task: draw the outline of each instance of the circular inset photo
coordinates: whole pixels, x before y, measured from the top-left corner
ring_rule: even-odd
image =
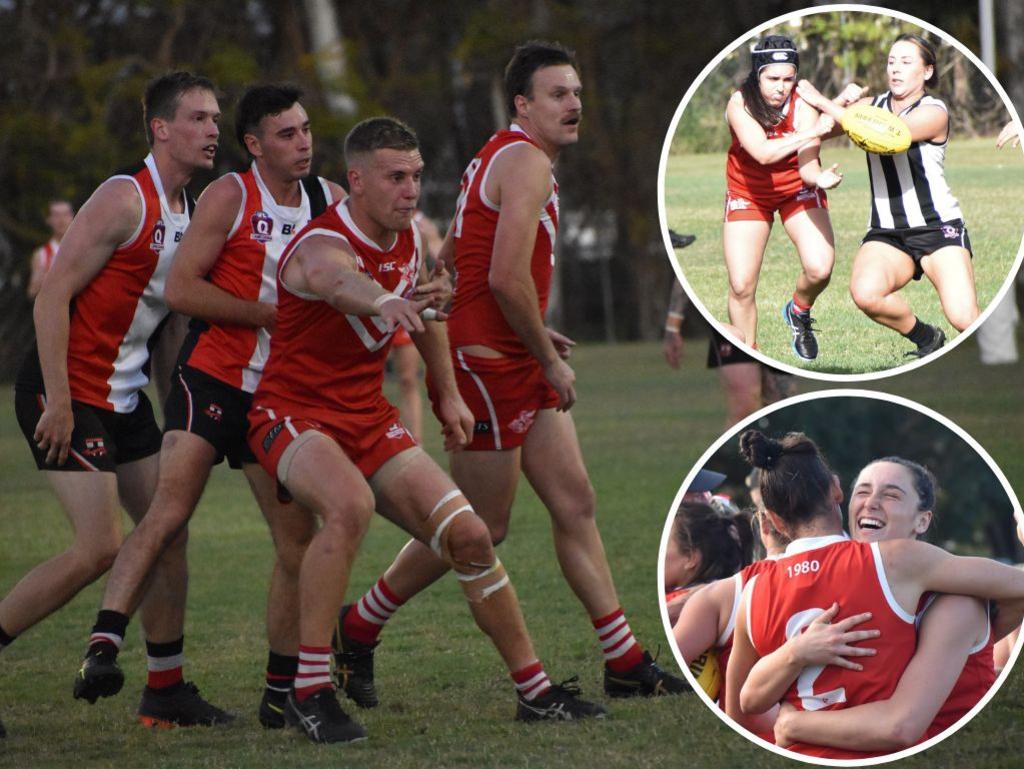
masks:
[[[1003,88],[973,54],[945,32],[904,14],[865,6],[827,6],[774,19],[731,44],[711,62],[684,95],[666,137],[659,176],[661,226],[678,274],[695,304],[724,335],[765,361],[811,377],[843,381],[881,377],[931,360],[977,326],[1011,284],[1020,262],[1024,219],[1018,197],[1024,193],[1024,156],[1011,140],[1021,124]]]
[[[762,411],[721,437],[684,481],[663,531],[660,572],[665,599],[663,615],[677,659],[706,704],[737,731],[778,753],[811,762],[850,765],[885,762],[923,750],[955,732],[985,705],[1004,681],[1019,650],[1017,636],[1024,613],[1024,571],[1008,564],[1022,559],[1021,508],[1001,471],[970,436],[940,415],[910,401],[867,391],[837,390],[800,397]]]

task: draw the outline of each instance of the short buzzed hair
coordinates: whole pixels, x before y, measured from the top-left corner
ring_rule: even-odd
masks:
[[[303,93],[298,87],[287,84],[265,84],[251,87],[244,92],[237,105],[235,125],[236,137],[243,150],[250,154],[244,140],[245,135],[255,133],[263,117],[277,115],[289,109],[301,99]]]
[[[515,102],[516,96],[522,95],[531,99],[533,75],[536,71],[549,66],[568,65],[578,70],[574,52],[558,42],[531,40],[517,47],[505,70],[504,81],[506,104],[510,117],[515,117],[517,113]]]
[[[143,98],[143,115],[144,127],[148,144],[152,147],[154,139],[150,123],[153,118],[173,120],[182,95],[190,90],[199,89],[216,93],[216,89],[211,79],[184,71],[176,71],[158,77],[148,82]]]
[[[345,140],[344,151],[346,163],[351,165],[354,159],[380,149],[391,149],[404,151],[415,150],[419,148],[418,138],[412,128],[397,119],[389,117],[374,117],[361,122],[351,129]]]

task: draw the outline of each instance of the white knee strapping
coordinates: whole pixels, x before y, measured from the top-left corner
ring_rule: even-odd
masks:
[[[496,557],[494,564],[481,572],[473,574],[456,572],[457,578],[460,582],[467,599],[472,602],[482,602],[495,593],[510,584],[509,578],[500,560]]]

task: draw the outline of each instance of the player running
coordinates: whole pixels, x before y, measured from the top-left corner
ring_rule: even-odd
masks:
[[[723,230],[723,244],[729,283],[728,314],[730,323],[739,328],[746,343],[756,347],[757,316],[756,288],[776,210],[800,257],[801,269],[792,298],[782,308],[783,318],[792,331],[792,350],[803,361],[815,360],[819,351],[810,316],[813,303],[829,283],[834,263],[834,237],[828,212],[826,190],[836,187],[843,179],[836,166],[823,170],[819,160],[820,140],[834,127],[831,118],[819,114],[793,91],[800,62],[795,44],[789,37],[772,35],[761,40],[753,50],[750,71],[741,89],[730,97],[726,115],[732,137],[726,166],[727,189]]]
[[[450,352],[459,391],[472,411],[473,433],[466,450],[451,454],[452,477],[489,528],[494,543],[504,539],[521,470],[551,514],[557,555],[564,575],[591,618],[606,660],[604,686],[608,696],[655,695],[691,691],[683,680],[663,672],[635,640],[619,603],[595,520],[595,500],[569,410],[575,401],[575,374],[565,359],[573,342],[543,327],[552,274],[558,215],[557,187],[551,167],[563,148],[576,143],[581,115],[581,86],[572,54],[560,45],[534,42],[519,46],[505,71],[507,106],[515,122],[492,137],[467,167],[449,237],[453,245],[457,285],[448,326]],[[377,705],[371,654],[384,623],[402,604],[445,574],[452,567],[428,546],[412,540],[373,587],[340,617],[336,650],[347,693],[365,708]],[[427,382],[435,413],[443,420],[447,406],[446,383],[434,375]]]
[[[126,540],[114,564],[76,691],[83,697],[110,696],[119,690],[124,677],[116,662],[117,647],[108,638],[123,638],[129,618],[136,608],[149,575],[164,548],[191,519],[213,466],[226,458],[231,468],[241,468],[270,528],[277,552],[267,609],[268,656],[266,688],[258,711],[263,726],[282,728],[284,702],[298,666],[298,573],[303,553],[315,530],[315,520],[295,505],[278,501],[276,483],[257,463],[246,442],[247,415],[268,354],[277,301],[276,267],[281,254],[295,233],[346,193],[340,186],[310,175],[313,146],[309,117],[300,102],[301,92],[290,86],[262,85],[247,89],[236,107],[236,137],[252,161],[247,171],[223,175],[204,191],[166,281],[168,302],[174,310],[197,319],[184,345],[165,409],[166,418],[157,491],[144,520]]]
[[[420,235],[413,223],[423,165],[416,137],[406,126],[390,118],[373,118],[354,127],[345,142],[351,196],[309,224],[284,252],[278,268],[279,306],[271,352],[250,413],[249,444],[265,469],[276,477],[300,505],[324,521],[305,552],[300,570],[299,665],[294,687],[287,700],[285,718],[316,743],[364,740],[367,732],[343,712],[334,693],[329,666],[332,635],[354,559],[374,509],[415,536],[417,541],[454,569],[478,626],[491,638],[508,667],[519,693],[518,720],[567,719],[604,715],[604,708],[578,699],[571,690],[550,683],[531,645],[512,586],[492,547],[488,531],[460,490],[414,441],[381,391],[385,363],[396,327],[409,331],[431,374],[448,450],[466,444],[473,420],[455,386],[443,325],[422,322],[418,314],[439,300],[438,295],[412,301],[416,285],[425,273]]]
[[[28,573],[0,603],[0,647],[57,609],[110,568],[121,543],[119,502],[138,524],[151,503],[157,479],[160,433],[145,393],[148,346],[168,312],[163,298],[166,273],[189,220],[192,204],[185,189],[195,170],[212,168],[218,141],[219,109],[211,81],[181,71],[158,78],[148,84],[143,101],[144,122],[151,152],[131,175],[116,175],[100,185],[76,217],[61,244],[61,255],[43,282],[33,310],[39,349],[31,351],[17,378],[15,402],[19,423],[40,469],[44,471],[75,531],[71,548]],[[208,723],[226,721],[227,715],[203,700],[182,678],[183,626],[187,580],[184,533],[175,537],[157,565],[142,606],[150,675],[138,711],[143,720],[159,714],[185,722]]]
[[[870,225],[854,261],[850,289],[855,304],[874,321],[895,330],[917,346],[906,355],[920,358],[944,346],[945,335],[941,328],[921,322],[898,292],[910,282],[926,275],[937,291],[946,318],[957,331],[964,331],[979,315],[972,262],[972,249],[961,210],[944,177],[944,161],[950,130],[947,105],[926,91],[938,83],[935,47],[917,34],[901,34],[887,53],[888,92],[862,101],[887,109],[900,117],[909,126],[912,144],[905,152],[889,156],[867,153],[872,199]],[[813,106],[841,123],[845,108],[823,97],[809,82],[801,81],[796,91]]]

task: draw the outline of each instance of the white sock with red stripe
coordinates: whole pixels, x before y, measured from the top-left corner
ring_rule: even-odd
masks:
[[[330,672],[331,647],[314,647],[299,645],[299,658],[294,687],[296,700],[303,701],[321,689],[332,687],[332,682]]]
[[[521,669],[510,673],[515,685],[518,694],[523,700],[531,701],[548,691],[551,687],[551,683],[540,661],[535,661]]]
[[[606,665],[612,671],[618,673],[625,673],[643,661],[643,650],[634,637],[621,607],[603,617],[592,620],[602,648]]]
[[[384,625],[405,602],[392,591],[381,577],[354,606],[348,610],[342,623],[342,628],[346,636],[363,644],[372,644],[376,641]]]

